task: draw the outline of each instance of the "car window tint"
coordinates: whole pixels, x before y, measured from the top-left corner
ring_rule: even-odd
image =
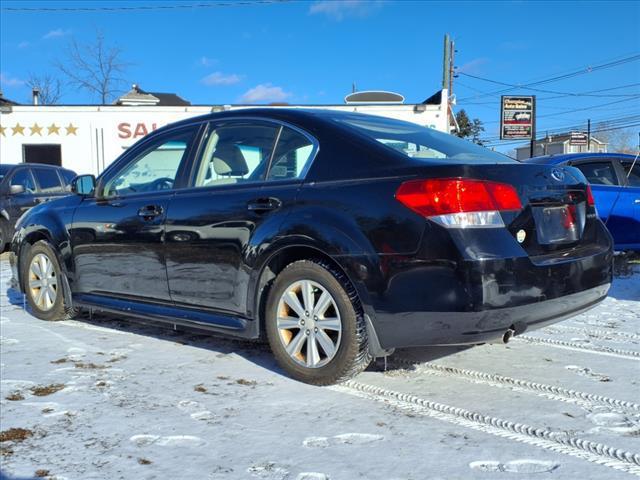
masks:
[[[47,168],[32,168],[32,171],[40,188],[43,193],[57,193],[62,191],[62,187],[61,182],[56,170]]]
[[[269,169],[267,180],[275,180],[300,178],[307,168],[311,159],[314,148],[313,143],[304,135],[288,127],[283,127],[282,131],[279,136],[273,160]]]
[[[608,186],[618,185],[618,182],[613,165],[611,162],[594,162],[592,163],[586,163],[575,165],[586,177],[589,183],[597,185],[610,185]]]
[[[29,169],[24,168],[19,170],[15,173],[11,179],[11,185],[22,185],[26,191],[33,194],[36,190],[32,175],[31,174]]]
[[[628,179],[628,185],[635,187],[640,187],[640,157],[634,164],[633,162],[623,163],[624,170],[626,175]]]
[[[138,193],[173,189],[174,183],[181,164],[185,159],[186,152],[194,137],[196,129],[195,127],[171,136],[167,136],[151,145],[104,185],[104,195],[108,197],[128,195]]]
[[[215,127],[208,132],[206,144],[197,172],[194,187],[208,187],[240,183],[263,182],[280,126],[259,122],[242,122]]]

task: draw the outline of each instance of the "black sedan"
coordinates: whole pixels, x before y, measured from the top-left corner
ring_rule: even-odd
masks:
[[[313,384],[329,384],[347,379],[364,369],[373,357],[386,356],[399,347],[452,344],[476,344],[510,337],[580,313],[605,299],[612,277],[612,240],[597,216],[585,177],[576,168],[521,164],[463,140],[409,123],[361,114],[285,109],[248,109],[207,115],[170,125],[150,134],[116,160],[97,180],[90,176],[77,177],[71,187],[78,194],[36,207],[20,220],[12,245],[14,272],[35,316],[47,320],[68,318],[84,308],[120,313],[252,339],[267,338],[280,365],[293,377]]]

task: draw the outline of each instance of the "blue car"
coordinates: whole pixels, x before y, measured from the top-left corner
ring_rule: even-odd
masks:
[[[599,216],[605,223],[614,239],[616,250],[622,251],[627,250],[640,251],[640,159],[633,155],[610,153],[576,153],[535,157],[524,161],[530,163],[564,166],[572,166],[581,170],[591,185],[596,206]]]

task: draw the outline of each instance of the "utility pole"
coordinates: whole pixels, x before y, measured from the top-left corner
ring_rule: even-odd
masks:
[[[587,152],[590,152],[591,142],[591,123],[590,119],[588,119],[587,126]]]
[[[449,34],[445,34],[444,39],[443,67],[443,74],[442,89],[448,89],[450,85],[450,41]]]

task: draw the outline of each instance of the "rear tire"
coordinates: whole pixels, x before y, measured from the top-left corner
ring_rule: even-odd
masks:
[[[78,310],[65,305],[64,296],[64,288],[63,274],[55,252],[46,241],[38,241],[29,248],[22,263],[21,277],[26,298],[32,313],[39,319],[50,321],[59,321],[73,318],[78,315]]]
[[[280,366],[292,377],[303,382],[316,385],[329,385],[345,381],[360,373],[368,366],[372,358],[369,352],[366,326],[361,306],[355,289],[344,274],[328,262],[320,260],[301,260],[290,264],[277,276],[269,293],[265,315],[267,336],[273,353]]]

